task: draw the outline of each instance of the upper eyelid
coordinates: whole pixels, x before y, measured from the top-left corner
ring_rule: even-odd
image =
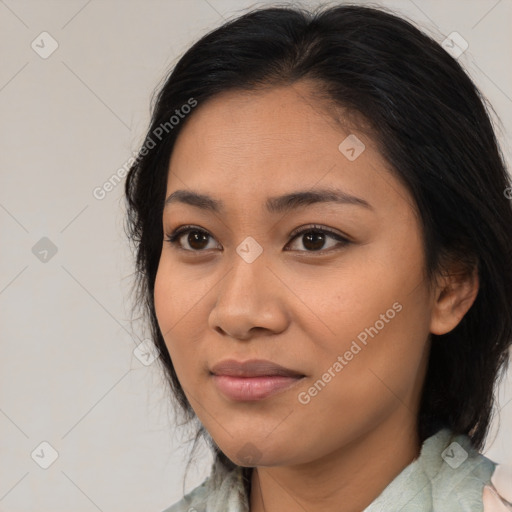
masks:
[[[306,232],[313,231],[319,231],[324,232],[331,236],[338,237],[350,240],[348,236],[343,233],[339,232],[327,227],[324,227],[318,224],[307,225],[299,228],[294,229],[289,236],[293,238]]]
[[[310,224],[312,225],[307,225],[294,229],[290,235],[290,242],[289,243],[299,236],[309,232],[318,231],[322,232],[341,243],[351,243],[351,238],[343,233],[339,233],[327,227],[325,227],[319,224]],[[179,246],[176,242],[182,236],[188,232],[195,231],[203,233],[215,240],[215,237],[207,230],[194,225],[184,225],[177,228],[167,235],[167,240],[170,241]],[[191,251],[187,249],[183,249],[190,252],[204,252],[202,251]],[[314,252],[322,252],[320,251],[311,251]]]
[[[289,237],[295,237],[305,232],[314,231],[320,231],[324,232],[333,236],[337,236],[349,239],[348,235],[343,234],[336,231],[330,228],[319,225],[318,224],[314,225],[308,225],[294,229],[290,234]],[[166,236],[172,237],[183,234],[189,231],[196,231],[204,233],[213,238],[215,238],[209,231],[203,228],[197,226],[191,225],[184,225],[177,228]]]

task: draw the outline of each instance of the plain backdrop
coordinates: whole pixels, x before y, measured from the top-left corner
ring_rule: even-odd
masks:
[[[150,99],[154,89],[188,46],[209,30],[252,7],[274,3],[227,0],[52,0],[0,0],[0,140],[0,222],[1,236],[0,312],[1,332],[0,391],[0,510],[6,512],[160,511],[182,497],[182,481],[188,449],[185,429],[175,429],[167,392],[155,364],[144,365],[133,351],[145,337],[143,329],[130,323],[132,258],[123,229],[123,181],[98,200],[93,193],[115,174],[122,176],[121,170],[141,142],[149,119]],[[512,4],[511,0],[445,1],[396,0],[378,2],[411,19],[439,42],[456,30],[469,45],[459,59],[494,107],[498,132],[506,158],[510,163],[512,122]],[[500,405],[484,452],[496,462],[512,464],[512,379],[509,373],[497,391]],[[185,489],[190,490],[207,476],[212,458],[203,446]],[[304,7],[321,2],[300,2]]]

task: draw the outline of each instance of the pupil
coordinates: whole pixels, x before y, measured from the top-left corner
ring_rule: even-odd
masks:
[[[188,244],[195,249],[202,249],[201,243],[201,239],[202,237],[202,242],[207,242],[207,236],[209,236],[204,233],[202,233],[195,231],[193,231],[189,233],[188,240]],[[196,242],[198,242],[199,243],[199,247],[195,246]]]
[[[306,239],[308,242],[303,244],[307,249],[308,247],[308,243],[312,241],[313,241],[312,247],[310,244],[309,248],[314,250],[317,249],[321,249],[324,243],[325,235],[322,233],[317,232],[313,232],[305,235]]]

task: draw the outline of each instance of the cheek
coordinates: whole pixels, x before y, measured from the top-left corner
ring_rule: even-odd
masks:
[[[353,406],[368,399],[379,403],[389,391],[379,378],[398,394],[404,396],[415,381],[425,356],[424,352],[428,337],[430,320],[429,299],[423,275],[423,260],[420,242],[411,235],[407,244],[396,240],[380,247],[376,244],[354,253],[354,257],[345,257],[343,267],[331,272],[329,278],[316,281],[310,279],[310,307],[322,322],[316,320],[302,326],[309,331],[310,338],[315,340],[313,360],[319,361],[314,367],[314,375],[319,378],[336,363],[338,356],[343,356],[343,369],[338,371],[340,376],[332,386],[333,400],[341,396]],[[349,398],[346,394],[347,388],[352,390]]]
[[[183,294],[184,287],[183,278],[180,277],[179,273],[171,271],[171,266],[164,261],[161,261],[156,276],[154,288],[154,299],[155,311],[159,326],[161,332],[177,373],[179,377],[183,365],[188,360],[186,356],[187,344],[182,341],[191,336],[190,335],[186,312],[188,308],[188,300]]]
[[[192,272],[183,265],[178,264],[169,257],[163,254],[161,258],[155,280],[154,291],[155,310],[159,324],[163,334],[184,331],[184,325],[189,327],[195,324],[190,322],[190,318],[198,315],[199,310],[204,307],[204,300],[210,291],[212,284],[202,276]]]
[[[427,299],[422,280],[422,263],[421,254],[416,247],[409,246],[406,253],[404,247],[394,248],[392,244],[371,244],[346,253],[336,268],[328,267],[324,269],[304,267],[301,271],[288,270],[294,274],[286,277],[286,281],[294,283],[293,291],[306,307],[302,306],[298,308],[294,320],[314,340],[321,351],[341,350],[362,332],[373,327],[377,322],[377,329],[382,333],[397,329],[395,335],[405,330],[409,331],[411,326],[404,322],[404,316],[411,318],[419,330],[423,330],[422,314],[426,314]],[[399,308],[407,313],[398,312]]]
[[[176,315],[176,301],[173,300],[173,295],[171,292],[171,283],[173,276],[169,275],[169,272],[166,272],[165,266],[161,261],[159,265],[155,280],[154,289],[154,303],[156,316],[160,327],[160,329],[165,339],[165,333],[169,330],[173,323],[173,319]]]
[[[207,322],[206,308],[210,294],[214,291],[214,282],[210,282],[197,276],[197,274],[191,275],[187,270],[163,256],[160,262],[155,280],[154,291],[155,312],[161,332],[179,378],[183,375],[186,381],[192,374],[191,369],[199,363],[198,353],[200,352],[198,346],[205,337]]]
[[[344,359],[343,369],[333,388],[349,402],[350,408],[369,401],[378,410],[385,401],[397,396],[405,402],[409,401],[410,395],[415,388],[425,361],[429,330],[428,294],[423,284],[418,287],[418,279],[421,284],[421,269],[389,267],[386,274],[372,273],[372,267],[366,267],[366,282],[376,283],[372,286],[346,288],[352,292],[343,296],[347,302],[338,311],[334,310],[330,312],[335,331],[341,333],[338,343],[330,345],[330,360],[332,364],[340,354]],[[347,397],[346,389],[352,390]],[[358,276],[354,274],[354,279],[358,280]]]

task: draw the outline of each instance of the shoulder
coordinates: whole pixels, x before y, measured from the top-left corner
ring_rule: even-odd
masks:
[[[208,492],[208,478],[203,483],[184,496],[181,500],[162,511],[163,512],[206,512],[206,500]]]
[[[485,485],[483,491],[483,512],[512,512],[512,465],[497,465],[497,466],[491,478],[490,484]]]
[[[229,470],[217,460],[213,463],[210,475],[205,481],[188,493],[178,502],[161,512],[248,512],[248,501],[243,483],[242,467],[238,467],[233,470]]]
[[[474,449],[468,436],[455,434],[448,429],[442,429],[424,441],[419,457],[410,464],[392,481],[375,501],[364,512],[376,512],[391,507],[407,512],[425,512],[429,511],[444,512],[460,511],[467,512],[512,512],[503,495],[504,491],[498,492],[493,477],[496,473],[497,464]],[[511,478],[505,476],[499,486],[512,489]],[[498,502],[502,508],[496,508]]]
[[[431,484],[430,486],[433,504],[441,509],[452,510],[493,512],[504,511],[512,511],[505,501],[501,501],[503,508],[493,508],[495,503],[502,499],[493,483],[493,477],[496,473],[498,465],[481,453],[474,449],[468,436],[461,434],[457,435],[445,428],[437,434],[431,441],[429,456],[425,458],[424,470],[429,476]]]
[[[474,449],[468,436],[454,433],[447,429],[443,429],[427,440],[424,445],[425,452],[421,458],[421,468],[428,477],[430,494],[435,509],[446,510],[481,511],[485,512],[512,511],[510,506],[499,493],[495,483],[498,465],[478,451]],[[495,508],[498,502],[502,508]],[[510,489],[511,482],[509,480],[508,485]],[[501,482],[498,487],[503,488]]]
[[[438,433],[437,437],[432,439],[430,458],[426,464],[432,484],[432,494],[434,502],[459,506],[463,511],[504,512],[512,512],[512,505],[505,498],[505,492],[511,500],[510,493],[512,489],[512,476],[505,466],[497,464],[493,461],[474,449],[468,436],[454,433],[445,429]],[[432,462],[437,458],[437,463]]]

